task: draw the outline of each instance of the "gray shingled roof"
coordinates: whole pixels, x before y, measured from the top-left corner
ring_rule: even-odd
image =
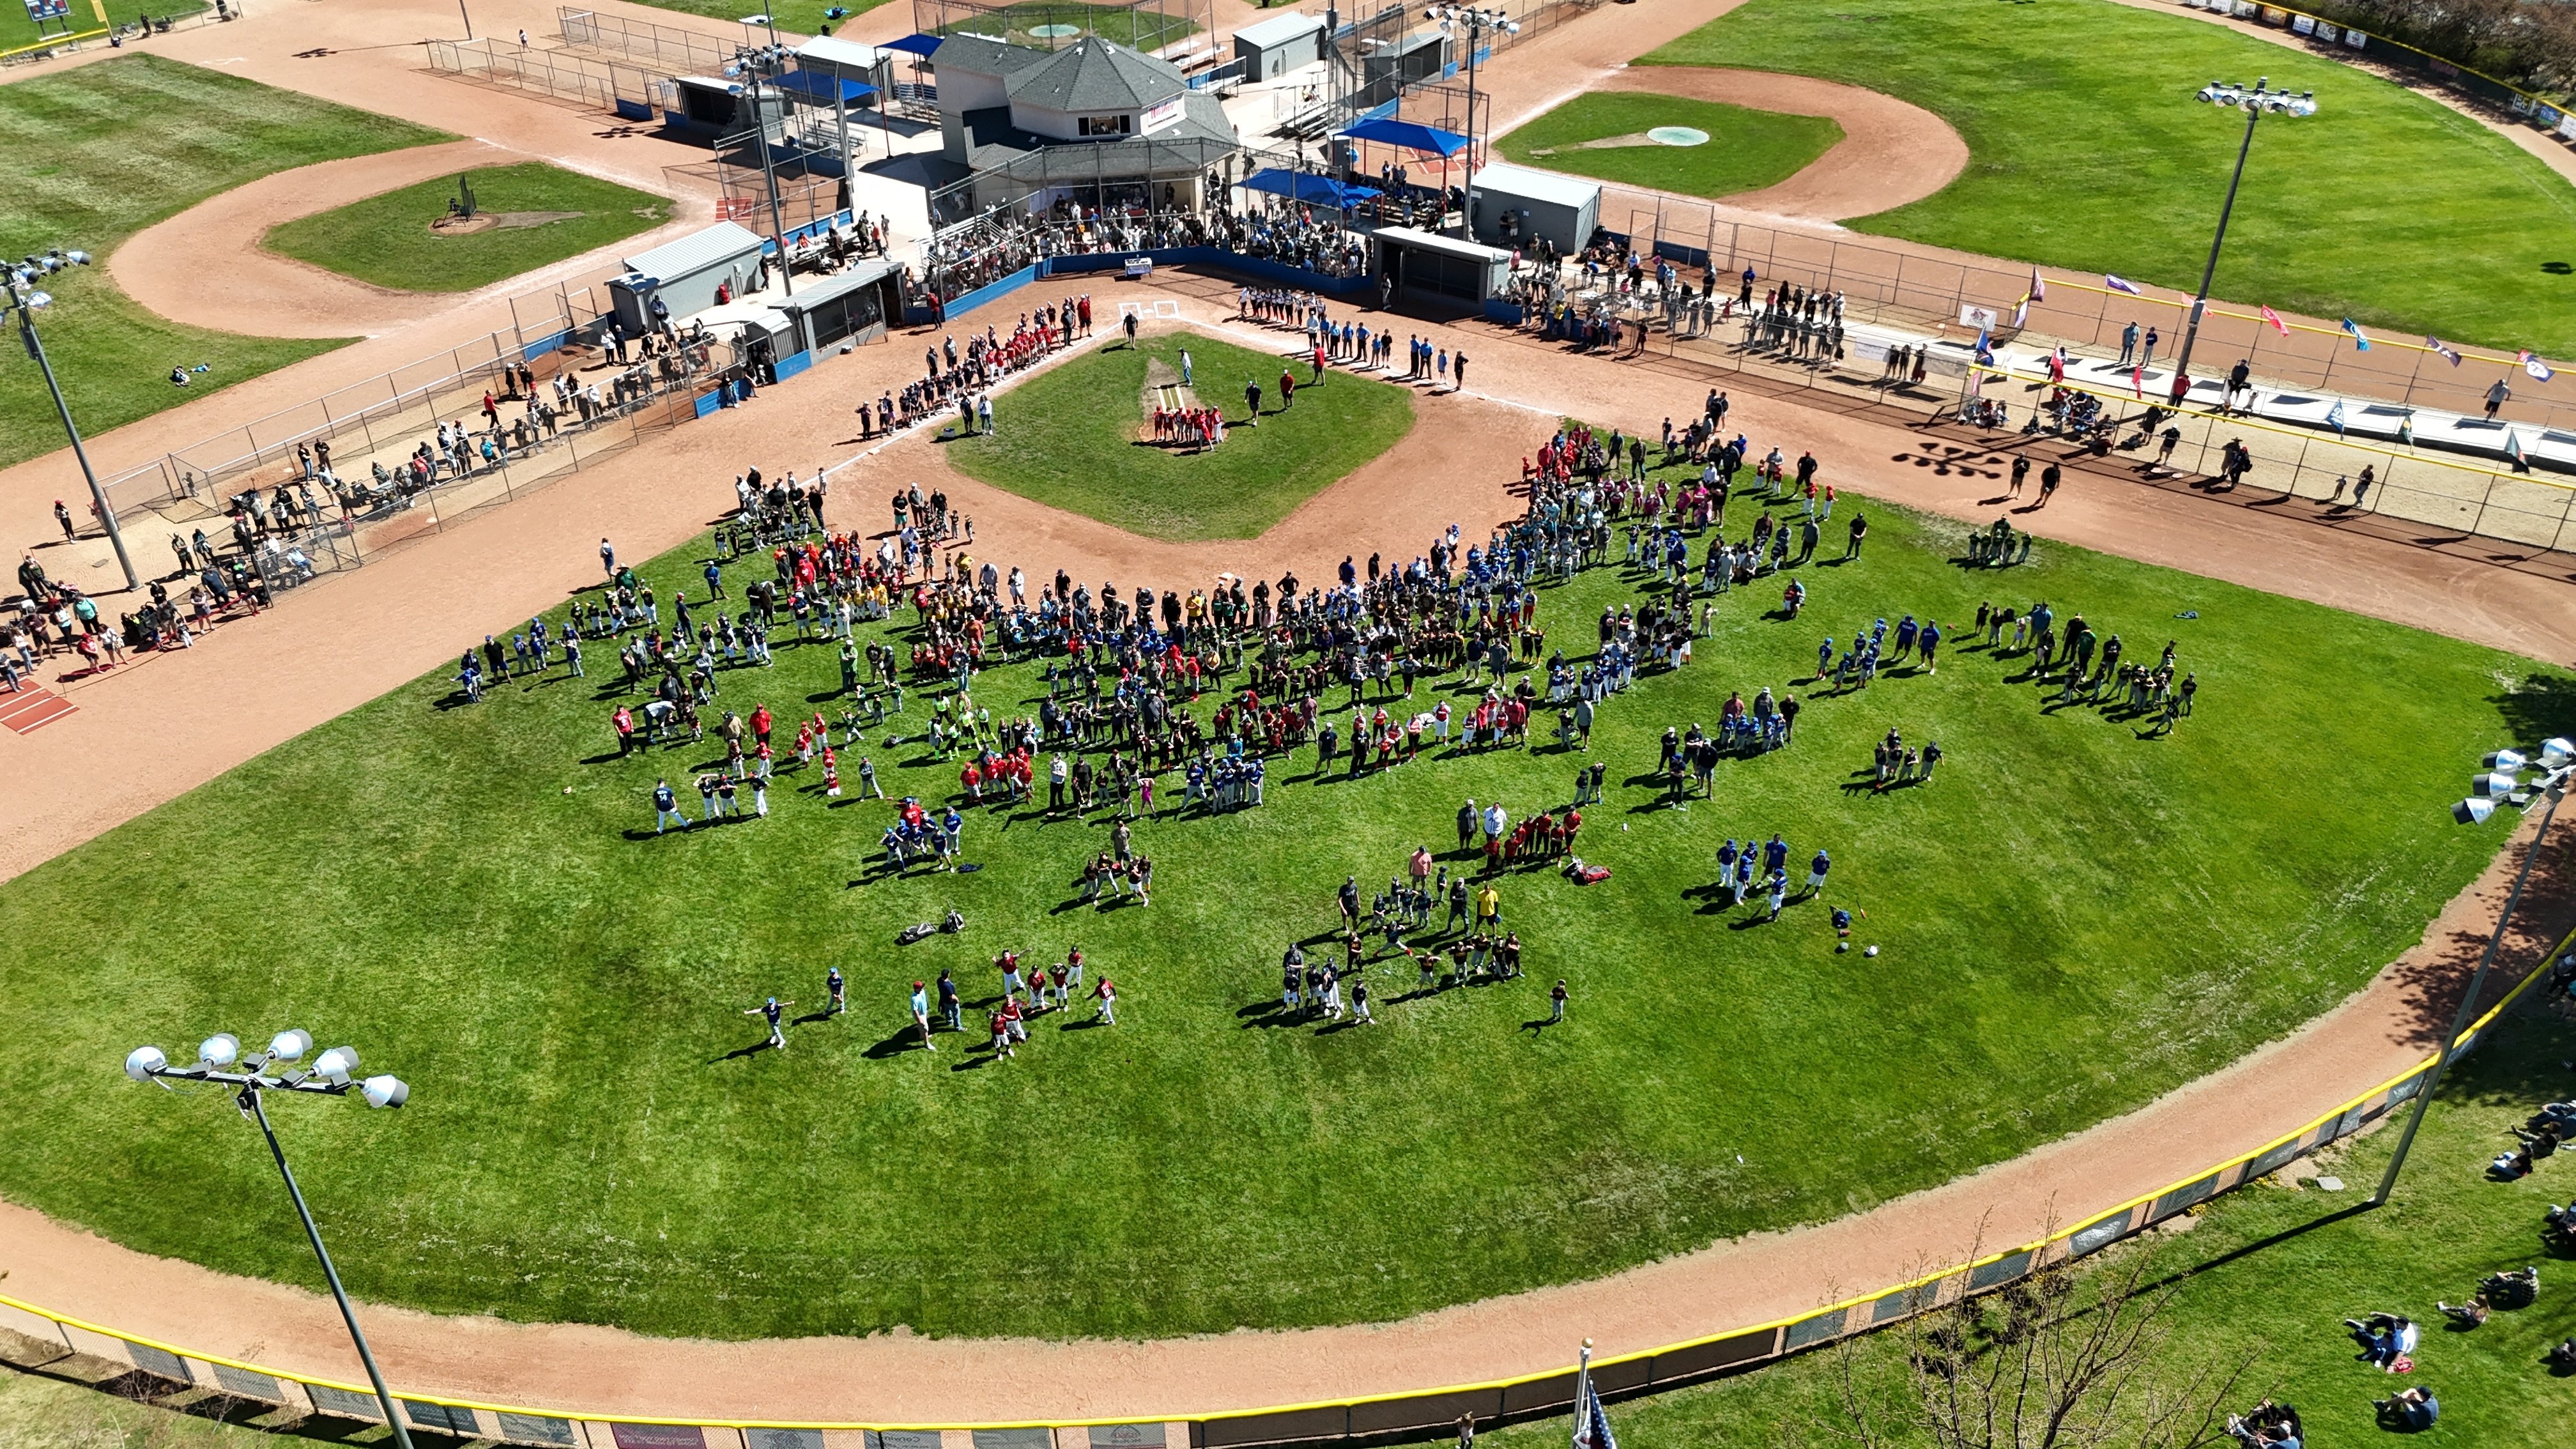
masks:
[[[1011,100],[1065,112],[1098,112],[1143,108],[1183,94],[1187,88],[1177,67],[1098,37],[1087,37],[1044,58],[1044,63],[1012,72],[1004,82]]]
[[[1049,53],[979,35],[954,34],[946,37],[930,62],[934,72],[943,67],[983,74],[1007,77],[1050,59]]]

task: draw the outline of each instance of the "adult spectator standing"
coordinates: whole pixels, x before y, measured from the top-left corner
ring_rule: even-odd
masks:
[[[1855,558],[1860,554],[1867,534],[1867,526],[1865,514],[1855,511],[1848,525],[1848,539],[1845,559]]]
[[[616,564],[615,551],[609,539],[603,536],[599,546],[599,555],[602,562],[604,575],[612,579],[616,576]]]

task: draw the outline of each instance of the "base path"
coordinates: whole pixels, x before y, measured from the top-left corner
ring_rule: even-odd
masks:
[[[265,249],[261,240],[276,226],[440,176],[533,159],[485,141],[471,139],[330,161],[279,172],[208,199],[136,234],[107,258],[107,267],[128,296],[153,312],[178,323],[231,333],[273,337],[334,338],[381,333],[468,299],[470,294],[421,293],[380,287]],[[502,287],[525,291],[527,283],[514,277]]]
[[[1620,68],[1591,89],[1652,93],[1776,112],[1830,118],[1842,127],[1846,138],[1790,177],[1771,186],[1719,198],[1727,207],[1751,213],[1814,222],[1834,222],[1878,213],[1928,197],[1946,187],[1969,163],[1969,147],[1948,123],[1930,111],[1876,91],[1810,77],[1723,68],[1657,65]]]

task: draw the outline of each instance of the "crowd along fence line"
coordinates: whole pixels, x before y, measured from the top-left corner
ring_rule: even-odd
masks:
[[[1418,1390],[1234,1411],[1036,1421],[885,1423],[655,1416],[511,1405],[404,1390],[395,1392],[410,1423],[447,1435],[558,1449],[1061,1449],[1167,1445],[1168,1430],[1182,1428],[1192,1449],[1388,1440],[1440,1434],[1471,1412],[1481,1424],[1541,1417],[1571,1409],[1576,1371],[1570,1366],[1515,1377]],[[1872,1330],[2099,1251],[2355,1133],[2414,1096],[2437,1059],[2429,1052],[2422,1061],[2279,1137],[2025,1243],[1794,1315],[1591,1362],[1592,1383],[1606,1396],[1630,1397],[1706,1380]],[[380,1422],[382,1412],[368,1386],[220,1355],[106,1325],[0,1293],[0,1327],[170,1383],[343,1419]],[[2473,1049],[2511,1008],[2550,977],[2545,965],[2576,944],[2573,933],[2447,1047],[2451,1061]]]

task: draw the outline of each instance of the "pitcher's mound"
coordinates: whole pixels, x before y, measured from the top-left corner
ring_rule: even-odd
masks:
[[[464,235],[494,229],[530,228],[555,222],[581,218],[585,213],[577,211],[526,211],[522,212],[482,212],[470,217],[447,215],[431,221],[430,230],[442,236]]]

